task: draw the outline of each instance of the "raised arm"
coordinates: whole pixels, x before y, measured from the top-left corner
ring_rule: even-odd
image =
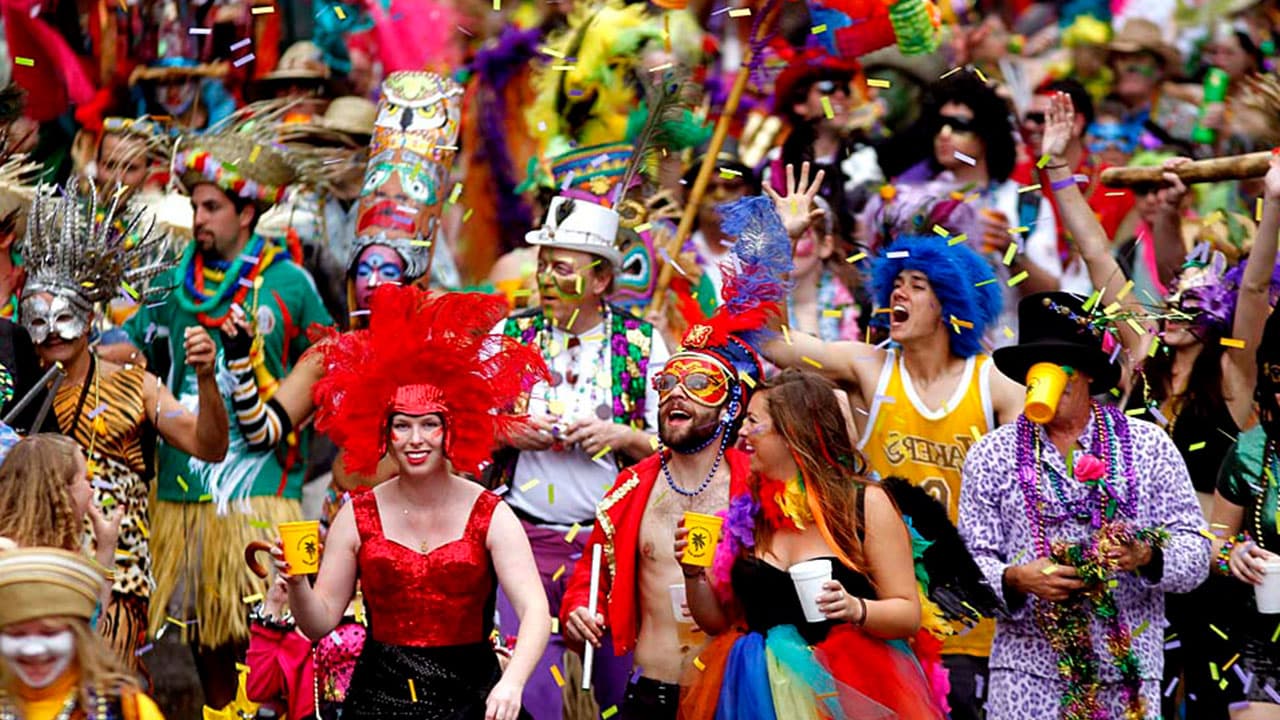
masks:
[[[1127,279],[1111,253],[1106,233],[1074,181],[1072,168],[1066,159],[1065,153],[1074,119],[1074,109],[1070,96],[1058,92],[1052,99],[1046,118],[1041,153],[1049,158],[1045,167],[1061,216],[1064,228],[1077,245],[1088,268],[1093,285],[1102,294],[1096,307],[1105,308],[1116,302],[1121,303],[1121,310],[1143,318],[1147,314],[1131,292],[1120,298]],[[1152,335],[1159,330],[1153,324],[1139,320],[1144,331],[1139,333],[1127,323],[1117,323],[1123,345],[1131,358],[1144,357]]]
[[[504,503],[499,503],[494,511],[487,539],[488,548],[501,586],[508,596],[519,618],[519,633],[512,657],[500,680],[488,696],[486,717],[501,720],[514,720],[519,712],[523,690],[546,646],[550,635],[549,605],[541,584],[527,536],[511,509]]]
[[[1278,233],[1280,233],[1280,156],[1271,155],[1270,168],[1266,176],[1262,216],[1241,282],[1234,318],[1233,339],[1243,340],[1243,346],[1227,346],[1223,371],[1223,391],[1228,400],[1231,412],[1238,426],[1245,427],[1253,410],[1253,392],[1257,375],[1256,353],[1262,338],[1264,326],[1270,311],[1270,290],[1276,263]]]
[[[225,456],[229,443],[229,418],[217,383],[214,365],[216,350],[212,339],[203,328],[188,328],[185,340],[185,360],[197,372],[198,404],[197,415],[192,415],[157,377],[147,373],[143,383],[143,397],[148,420],[160,435],[172,446],[194,457],[211,462],[221,461]]]

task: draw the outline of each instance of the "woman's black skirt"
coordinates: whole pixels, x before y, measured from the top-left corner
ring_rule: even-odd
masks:
[[[483,720],[487,697],[500,678],[501,672],[495,652],[489,643],[424,648],[383,644],[368,638],[354,668],[342,714],[344,720]]]

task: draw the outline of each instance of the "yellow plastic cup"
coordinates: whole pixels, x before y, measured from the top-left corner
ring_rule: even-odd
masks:
[[[319,522],[315,520],[283,523],[278,526],[285,558],[290,567],[290,573],[296,575],[304,575],[316,573],[319,568],[321,553],[319,533]]]
[[[682,562],[689,565],[703,567],[710,567],[713,562],[715,551],[719,541],[723,521],[723,517],[693,512],[685,512],[683,516],[685,526],[689,531],[688,542],[682,558]]]
[[[1045,424],[1052,420],[1055,415],[1067,381],[1067,372],[1060,366],[1046,361],[1031,366],[1026,378],[1026,397],[1024,412],[1027,418],[1038,424]]]

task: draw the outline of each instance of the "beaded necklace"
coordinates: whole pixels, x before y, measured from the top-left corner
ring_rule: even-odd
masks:
[[[1147,529],[1135,531],[1119,515],[1136,518],[1137,502],[1128,421],[1116,408],[1103,408],[1091,403],[1094,425],[1092,452],[1101,453],[1105,470],[1099,477],[1083,481],[1089,488],[1084,499],[1070,503],[1055,471],[1044,463],[1040,433],[1024,415],[1018,418],[1018,477],[1038,555],[1075,568],[1086,588],[1063,602],[1034,602],[1036,623],[1058,657],[1058,674],[1065,684],[1061,706],[1062,720],[1094,720],[1107,717],[1099,699],[1101,687],[1091,625],[1095,616],[1104,627],[1110,662],[1121,674],[1126,720],[1141,720],[1146,717],[1140,662],[1132,647],[1132,631],[1122,622],[1111,585],[1116,566],[1106,553],[1110,548],[1140,540],[1162,546],[1168,532]],[[1047,521],[1062,522],[1071,519],[1089,522],[1094,533],[1083,543],[1050,542],[1046,529]],[[1041,493],[1041,467],[1048,469],[1050,484],[1065,512],[1054,515],[1047,514],[1048,499]],[[1122,496],[1113,483],[1123,478],[1126,485]]]
[[[74,690],[67,699],[59,712],[54,718],[54,720],[70,720],[77,707],[77,694]],[[0,708],[0,720],[20,720],[20,716],[15,712],[14,708],[6,702]]]
[[[264,237],[255,235],[243,253],[222,270],[206,267],[203,254],[196,251],[194,243],[189,244],[180,265],[180,271],[185,292],[174,293],[179,304],[184,310],[196,315],[201,324],[207,327],[219,327],[230,312],[230,308],[220,317],[211,317],[207,313],[230,298],[230,305],[240,305],[263,271],[274,262],[278,253],[273,246],[268,246]],[[218,285],[211,290],[206,288],[206,278]],[[248,262],[249,258],[254,261],[251,266]]]
[[[1270,486],[1280,474],[1280,458],[1277,457],[1275,440],[1268,439],[1265,446],[1261,487],[1255,499],[1255,505],[1253,515],[1254,533],[1252,539],[1260,548],[1267,549],[1264,542],[1262,519],[1267,494]],[[1276,529],[1280,534],[1280,507],[1277,508]]]
[[[551,374],[551,381],[547,383],[543,398],[552,415],[564,415],[577,419],[583,418],[588,409],[593,416],[606,421],[611,417],[612,407],[604,402],[592,409],[591,404],[601,390],[607,396],[612,385],[607,366],[607,341],[603,337],[598,344],[594,364],[588,368],[589,382],[580,382],[582,374],[578,372],[580,358],[574,351],[581,347],[581,338],[575,335],[567,338],[563,351],[552,338],[553,331],[539,333],[538,340],[541,355],[550,365],[553,357],[563,352],[568,353],[568,367],[563,375],[553,370]],[[550,411],[554,404],[564,404],[553,399],[563,385],[573,388],[572,408],[563,408],[561,412]],[[602,328],[605,333],[611,325],[611,311],[606,304],[604,310]]]

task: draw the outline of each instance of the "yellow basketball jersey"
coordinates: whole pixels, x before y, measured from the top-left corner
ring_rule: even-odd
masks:
[[[917,394],[897,352],[889,350],[883,365],[859,447],[868,460],[870,469],[880,477],[896,476],[904,478],[921,487],[945,506],[953,524],[957,521],[963,460],[972,444],[994,426],[994,413],[991,400],[990,377],[993,365],[987,355],[968,358],[955,392],[936,410],[926,407]],[[948,638],[942,652],[988,656],[995,622],[985,621],[965,635]]]

